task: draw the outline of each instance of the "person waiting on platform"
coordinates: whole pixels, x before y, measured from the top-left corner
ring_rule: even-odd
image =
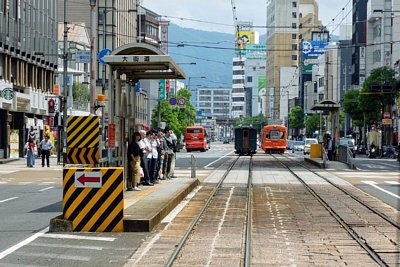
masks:
[[[132,137],[132,140],[128,147],[128,158],[129,166],[131,170],[130,175],[128,175],[127,184],[127,190],[129,191],[133,190],[135,191],[139,191],[141,190],[138,186],[140,182],[140,171],[141,167],[140,164],[141,160],[140,156],[141,152],[140,150],[139,143],[141,139],[140,133],[139,132],[135,132]]]

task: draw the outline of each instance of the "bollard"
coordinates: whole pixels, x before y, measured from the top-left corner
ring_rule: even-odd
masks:
[[[190,162],[191,164],[191,178],[196,178],[196,160],[193,154],[192,153]]]

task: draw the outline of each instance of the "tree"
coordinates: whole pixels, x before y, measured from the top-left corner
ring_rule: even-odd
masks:
[[[364,118],[363,114],[364,114],[363,110],[361,109],[360,102],[360,97],[359,93],[361,93],[357,90],[350,90],[346,92],[344,96],[344,100],[342,106],[345,113],[349,114],[352,120],[354,126],[355,125],[361,127],[363,126]]]
[[[82,103],[86,103],[90,101],[90,93],[88,88],[87,85],[82,84],[80,83],[74,82],[73,85],[72,89],[73,97],[74,101]]]
[[[189,90],[185,89],[180,89],[175,97],[178,99],[183,98],[186,100],[184,108],[180,108],[178,105],[173,109],[170,104],[168,99],[161,101],[160,109],[161,117],[161,121],[165,122],[174,132],[180,141],[182,134],[188,125],[192,125],[195,121],[196,112],[193,106],[190,101],[191,94]],[[157,128],[158,118],[158,104],[152,109],[151,124],[153,128]]]
[[[299,106],[297,106],[291,110],[288,117],[289,117],[289,122],[291,127],[295,129],[299,129],[304,128],[304,119],[305,115],[303,109]]]
[[[379,122],[382,117],[382,112],[384,111],[385,105],[393,105],[395,98],[395,94],[381,94],[377,92],[371,94],[370,90],[373,85],[388,85],[396,88],[395,70],[385,67],[381,67],[372,70],[370,74],[363,84],[359,99],[359,104],[362,111],[365,112],[366,120],[367,123],[375,123]]]
[[[259,132],[261,132],[261,130],[265,124],[266,121],[264,116],[263,114],[259,114],[255,116],[247,116],[243,118],[237,119],[235,122],[235,127],[239,127],[240,125],[245,126],[250,126],[250,125]]]
[[[288,117],[289,119],[289,124],[293,131],[295,129],[299,129],[304,128],[304,117],[305,115],[303,109],[299,106],[297,106],[291,110]],[[292,137],[294,135],[292,131]]]
[[[320,118],[318,114],[311,115],[313,116],[307,118],[304,124],[305,124],[306,130],[306,134],[307,136],[311,136],[313,133],[319,129]]]

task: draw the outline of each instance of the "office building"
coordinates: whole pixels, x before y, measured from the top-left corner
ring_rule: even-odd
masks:
[[[35,1],[31,0],[19,1],[9,1],[1,0],[0,5],[0,90],[1,94],[0,101],[0,158],[16,158],[23,157],[24,153],[23,147],[26,141],[27,131],[32,125],[38,139],[42,137],[44,125],[53,125],[53,117],[48,112],[48,99],[53,97],[54,72],[57,68],[57,36],[56,1]]]

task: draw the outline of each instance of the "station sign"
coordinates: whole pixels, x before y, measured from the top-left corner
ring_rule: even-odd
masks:
[[[82,172],[78,171],[76,172],[75,173],[75,187],[78,188],[101,188],[102,186],[102,173],[100,172]]]

